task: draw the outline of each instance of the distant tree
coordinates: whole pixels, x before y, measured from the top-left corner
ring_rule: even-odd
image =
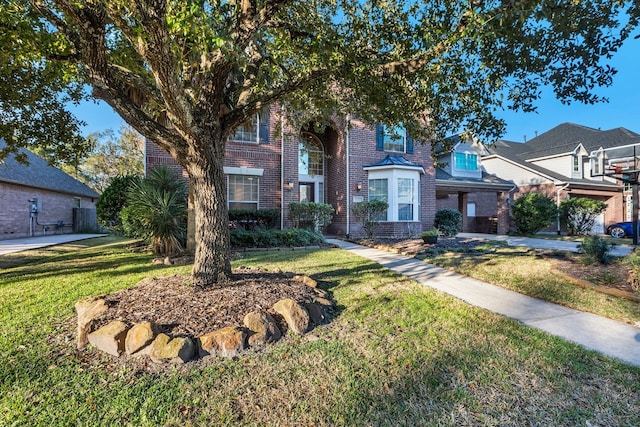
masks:
[[[578,197],[576,198],[569,198],[562,201],[559,206],[561,217],[566,224],[570,234],[575,235],[583,235],[588,234],[593,229],[597,217],[606,210],[607,204],[601,201],[596,200],[584,197]]]
[[[519,232],[526,235],[532,235],[550,226],[557,217],[557,207],[553,200],[541,193],[531,192],[518,197],[513,203],[511,209],[514,222]]]
[[[103,191],[111,179],[118,176],[141,175],[144,171],[144,138],[132,128],[128,126],[123,126],[117,135],[111,130],[89,135],[88,139],[92,141],[94,148],[81,167],[81,172],[87,184],[99,192]]]
[[[122,223],[120,217],[121,210],[127,206],[127,195],[133,183],[140,178],[136,175],[125,175],[111,178],[108,185],[100,195],[96,203],[96,210],[98,222],[103,226],[116,232],[122,232]]]
[[[480,136],[499,137],[505,124],[492,113],[506,107],[531,111],[543,85],[551,84],[560,100],[592,102],[602,99],[593,93],[593,87],[610,84],[614,70],[599,59],[612,56],[638,23],[638,2],[611,0],[571,1],[522,0],[518,1],[318,0],[312,1],[274,0],[200,1],[130,0],[0,0],[0,77],[12,80],[0,93],[11,102],[0,105],[1,113],[10,112],[8,120],[1,120],[0,135],[9,142],[5,153],[47,134],[55,141],[65,141],[61,136],[73,130],[73,123],[65,121],[56,94],[65,91],[70,99],[81,99],[84,86],[89,85],[95,98],[103,99],[130,125],[171,154],[188,173],[194,197],[196,251],[192,274],[196,286],[224,286],[231,273],[231,255],[223,162],[226,142],[238,126],[253,119],[265,107],[278,101],[288,115],[305,111],[304,122],[352,113],[370,123],[380,122],[392,126],[402,122],[415,137],[440,137],[463,128]],[[39,118],[29,114],[33,107],[40,108]]]

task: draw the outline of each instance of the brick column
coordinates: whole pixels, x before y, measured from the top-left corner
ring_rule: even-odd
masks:
[[[510,227],[510,215],[509,217],[510,209],[507,201],[509,198],[509,192],[497,192],[497,234],[508,234]]]
[[[467,214],[468,193],[464,192],[458,192],[458,209],[462,215],[462,232],[470,232],[470,227],[469,220]]]

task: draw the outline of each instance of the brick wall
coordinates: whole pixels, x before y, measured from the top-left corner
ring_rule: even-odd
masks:
[[[38,214],[37,221],[41,224],[54,224],[62,221],[66,227],[59,228],[54,225],[48,225],[48,230],[44,231],[44,226],[36,226],[35,235],[58,233],[72,233],[73,215],[73,208],[77,207],[78,199],[80,199],[80,207],[95,209],[95,199],[77,196],[13,184],[0,182],[0,205],[4,207],[0,212],[0,240],[7,239],[25,237],[29,236],[30,220],[30,199],[37,198],[41,201],[42,211]]]
[[[349,157],[347,161],[345,121],[338,117],[334,117],[330,125],[320,132],[308,128],[322,143],[326,152],[324,189],[325,193],[325,202],[331,204],[335,210],[333,221],[326,232],[343,236],[348,232],[357,235],[361,233],[360,227],[351,218],[349,231],[347,224],[347,214],[354,196],[362,196],[363,200],[367,200],[368,173],[363,170],[364,165],[375,163],[381,160],[387,153],[376,150],[375,128],[355,119],[350,122],[349,141]],[[298,144],[300,129],[286,128],[280,130],[281,118],[278,106],[272,106],[269,114],[271,131],[268,144],[252,144],[232,142],[227,142],[225,154],[225,166],[260,168],[264,169],[264,173],[259,182],[259,207],[263,209],[271,208],[282,209],[284,226],[289,228],[292,224],[288,217],[289,203],[299,201],[298,172]],[[385,224],[383,228],[386,235],[396,235],[419,234],[422,230],[432,227],[436,209],[435,202],[435,173],[429,144],[422,145],[416,142],[414,146],[414,153],[404,155],[408,160],[422,165],[426,172],[420,179],[420,221],[409,223]],[[147,141],[147,169],[159,164],[166,164],[181,169],[169,155],[153,143]],[[363,182],[363,189],[359,192],[355,191],[357,182]],[[347,183],[347,163],[349,168],[349,178]],[[293,183],[293,187],[289,189],[288,182]],[[285,184],[283,189],[281,185],[281,179]],[[350,194],[347,199],[347,188]]]

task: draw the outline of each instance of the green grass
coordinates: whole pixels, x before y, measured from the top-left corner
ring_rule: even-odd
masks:
[[[486,254],[470,253],[439,253],[427,254],[426,258],[421,258],[426,262],[457,271],[462,274],[537,298],[633,324],[640,321],[640,303],[575,286],[562,278],[550,272],[553,261],[536,255],[536,251],[521,248],[505,247]]]
[[[79,425],[183,426],[198,425],[346,426],[447,425],[640,425],[640,369],[628,366],[423,287],[363,259],[338,250],[247,253],[233,265],[258,266],[310,274],[335,295],[340,315],[330,324],[315,329],[305,337],[290,337],[258,353],[208,366],[150,374],[128,368],[110,369],[111,357],[96,355],[92,350],[74,351],[73,303],[82,296],[108,293],[134,284],[143,277],[186,273],[189,267],[152,267],[149,255],[126,251],[123,242],[108,238],[0,258],[0,425],[58,426]]]

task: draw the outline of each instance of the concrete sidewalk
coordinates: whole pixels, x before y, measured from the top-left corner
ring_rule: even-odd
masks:
[[[573,252],[578,252],[578,247],[579,243],[572,241],[566,241],[555,239],[548,239],[514,236],[490,234],[470,233],[458,233],[455,237],[464,238],[474,238],[486,240],[494,240],[503,241],[507,243],[511,246],[527,247],[540,249],[559,250]],[[621,244],[616,244],[611,251],[611,255],[616,256],[624,256],[628,254],[633,250],[634,246],[621,243],[626,243],[623,239],[619,239]]]
[[[41,248],[76,241],[106,236],[108,234],[51,234],[53,235],[40,236],[23,238],[8,240],[0,240],[0,256],[6,254]]]
[[[327,239],[327,242],[334,244],[343,249],[376,262],[393,271],[411,278],[422,284],[454,296],[468,303],[506,316],[578,344],[588,349],[594,350],[636,366],[640,366],[640,328],[591,314],[582,312],[540,300],[452,272],[412,258],[335,239]]]

